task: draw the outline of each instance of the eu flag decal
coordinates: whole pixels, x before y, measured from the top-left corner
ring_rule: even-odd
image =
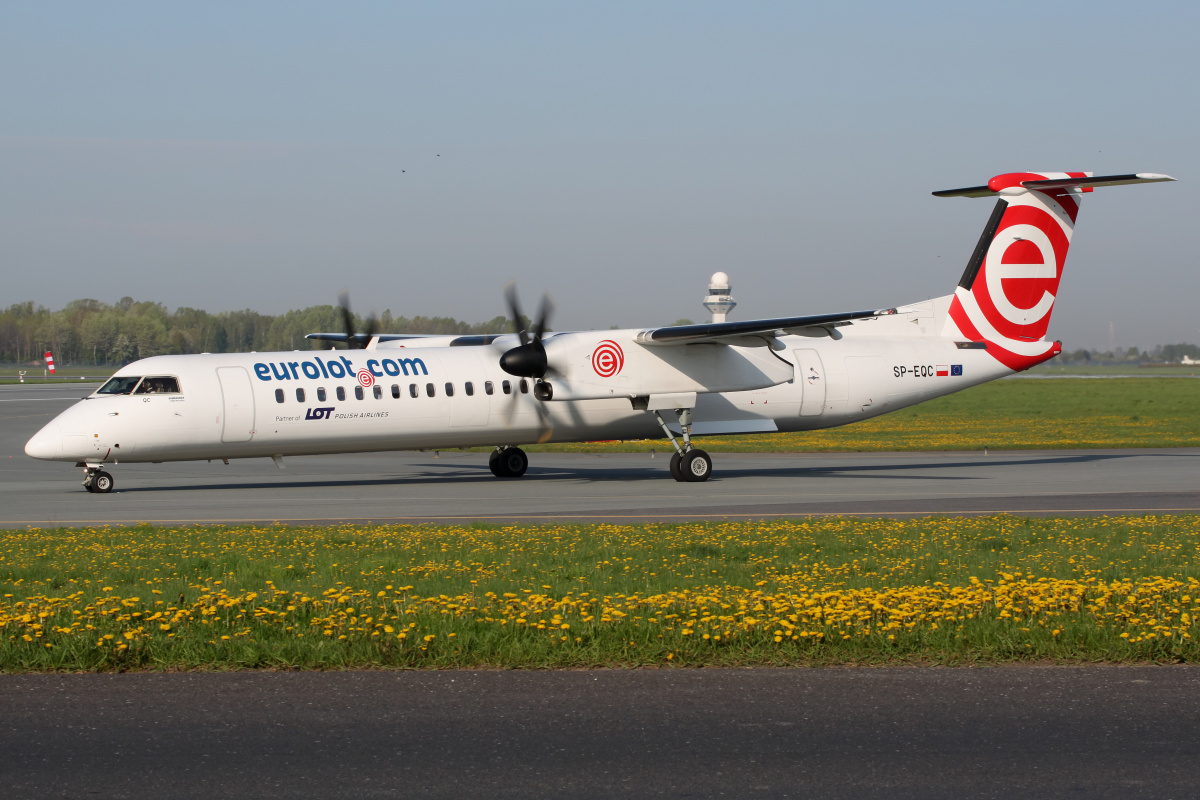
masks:
[[[962,365],[951,365],[950,370],[950,376],[962,376]]]

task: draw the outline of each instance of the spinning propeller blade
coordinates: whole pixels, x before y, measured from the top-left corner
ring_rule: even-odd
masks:
[[[505,294],[513,326],[520,342],[518,346],[507,351],[501,356],[499,364],[504,371],[521,378],[531,378],[540,383],[550,368],[542,339],[547,329],[554,305],[548,295],[543,295],[538,314],[531,333],[527,328],[527,320],[522,314],[514,282],[505,287]],[[539,417],[540,429],[538,443],[545,443],[553,434],[553,421],[549,410],[535,392],[533,399],[534,407]],[[519,384],[513,388],[512,397],[504,412],[506,424],[510,424],[519,399]]]
[[[506,295],[512,321],[520,342],[519,346],[509,350],[502,355],[499,362],[502,369],[510,374],[520,377],[543,379],[548,369],[547,357],[542,339],[547,327],[553,306],[548,296],[544,296],[539,311],[539,317],[533,328],[532,336],[526,327],[526,321],[521,312],[514,283],[510,283],[506,288]]]
[[[355,332],[354,316],[350,308],[348,291],[341,291],[339,295],[339,305],[342,315],[344,328],[347,336],[346,342],[348,349],[360,349],[365,348],[379,331],[378,321],[373,312],[366,320],[365,330],[360,334]]]

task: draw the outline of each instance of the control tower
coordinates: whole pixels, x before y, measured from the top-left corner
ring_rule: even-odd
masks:
[[[705,298],[703,305],[711,312],[711,322],[726,322],[727,314],[737,305],[731,294],[731,288],[728,276],[725,272],[718,272],[712,275],[708,289],[708,294]]]

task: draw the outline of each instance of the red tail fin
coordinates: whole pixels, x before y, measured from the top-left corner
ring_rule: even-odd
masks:
[[[1092,192],[1093,187],[1174,180],[1166,175],[1140,174],[1095,177],[1081,173],[1013,173],[996,176],[985,186],[939,192],[935,196],[999,197],[997,204],[956,291],[947,325],[958,329],[947,333],[989,343],[988,352],[1012,370],[1025,370],[1060,353],[1061,343],[1044,341],[1083,193]]]

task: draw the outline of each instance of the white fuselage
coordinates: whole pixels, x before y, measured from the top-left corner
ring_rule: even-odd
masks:
[[[630,389],[614,377],[611,397],[541,401],[520,389],[523,380],[501,371],[497,358],[504,345],[470,347],[422,346],[407,346],[359,350],[161,356],[140,360],[120,369],[115,376],[172,376],[178,380],[178,393],[94,394],[67,409],[31,439],[25,451],[38,459],[88,463],[151,462],[527,444],[543,439],[560,442],[664,437],[653,414],[635,407]],[[835,329],[832,336],[778,336],[776,355],[794,365],[768,379],[775,384],[744,391],[699,392],[694,407],[693,435],[811,430],[852,423],[1011,374],[982,348],[939,335],[945,298],[903,308],[896,315],[867,320]],[[621,341],[628,360],[683,352],[682,348],[644,347],[633,342],[638,331],[607,331],[595,335]],[[728,349],[760,360],[771,358],[766,347]],[[363,388],[356,375],[367,369],[375,385]],[[675,413],[665,409],[662,417],[678,432]],[[593,374],[588,392],[606,384]],[[548,422],[537,412],[539,403],[549,412]]]

